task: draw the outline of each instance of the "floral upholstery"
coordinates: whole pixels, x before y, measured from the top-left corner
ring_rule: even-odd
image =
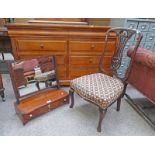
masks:
[[[78,94],[83,98],[92,102],[96,104],[100,107],[102,108],[106,108],[107,107],[117,99],[122,93],[124,87],[123,83],[119,80],[110,76],[99,73],[95,73],[95,74],[86,75],[72,80],[70,84],[70,87]]]

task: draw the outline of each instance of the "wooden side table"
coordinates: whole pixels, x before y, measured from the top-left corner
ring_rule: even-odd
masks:
[[[4,90],[5,90],[3,86],[3,83],[1,73],[0,76],[0,94],[2,98],[2,101],[6,101],[5,100]]]

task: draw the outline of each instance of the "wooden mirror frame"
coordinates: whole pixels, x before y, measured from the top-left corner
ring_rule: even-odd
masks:
[[[15,94],[16,100],[16,104],[19,104],[21,100],[23,100],[29,97],[34,95],[39,94],[42,92],[44,92],[54,88],[55,87],[48,87],[41,90],[39,90],[35,92],[30,93],[22,96],[19,94],[19,90],[16,83],[16,78],[15,73],[12,66],[12,63],[17,62],[12,60],[7,60],[6,62],[7,64],[11,79],[13,88]],[[57,75],[56,64],[56,60],[54,55],[47,55],[49,56],[36,57],[34,58],[38,60],[41,67],[42,67],[44,61],[44,65],[45,63],[49,63],[50,61],[52,65],[52,70],[56,71],[55,72],[55,80],[57,84],[57,85],[54,86],[59,89],[60,88],[59,81]],[[20,60],[23,61],[25,60]],[[27,58],[26,60],[28,60]],[[47,62],[46,61],[47,59]]]

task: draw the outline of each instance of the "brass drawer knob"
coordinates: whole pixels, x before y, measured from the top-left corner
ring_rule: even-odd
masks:
[[[146,26],[144,25],[140,27],[143,29],[145,29]]]
[[[45,103],[51,103],[52,101],[53,100],[49,100]]]
[[[44,48],[44,44],[40,44],[40,47],[43,48]]]
[[[92,46],[91,44],[91,48],[95,48],[95,47],[94,43]]]
[[[93,59],[89,59],[89,62],[92,63],[93,61]]]
[[[68,100],[64,99],[64,103],[65,102]]]
[[[34,116],[31,114],[28,116],[31,118]]]

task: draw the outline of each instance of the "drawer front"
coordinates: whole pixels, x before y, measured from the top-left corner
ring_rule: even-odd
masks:
[[[23,114],[24,123],[25,122],[27,122],[28,120],[32,120],[31,119],[36,117],[42,114],[46,113],[50,111],[50,106],[49,105],[45,105],[45,106],[39,108],[27,114]]]
[[[65,51],[66,49],[66,45],[67,45],[66,41],[60,41],[44,40],[18,40],[17,42],[17,46],[19,51],[47,51],[45,50],[49,51],[47,50],[54,51]]]
[[[150,42],[145,42],[143,47],[148,50],[153,50],[154,44]]]
[[[130,41],[134,41],[135,39],[135,35],[134,35],[128,40]]]
[[[150,23],[150,26],[149,31],[154,31],[155,33],[155,23]]]
[[[70,66],[81,67],[81,66],[84,67],[94,67],[98,68],[99,67],[100,57],[101,56],[93,56],[95,57],[91,56],[71,56],[69,60],[70,60]],[[103,58],[103,67],[106,69],[110,67],[111,61],[111,57],[109,56],[107,56]]]
[[[56,62],[59,66],[60,65],[66,64],[66,56],[58,55],[56,55]]]
[[[146,41],[150,42],[154,42],[155,40],[155,33],[151,32],[147,34]]]
[[[50,103],[35,110],[27,114],[23,114],[23,118],[24,120],[22,121],[26,122],[40,115],[48,112],[52,109],[54,109],[65,103],[69,103],[69,95],[66,96],[62,98],[57,101]]]
[[[149,29],[149,23],[147,22],[139,22],[138,29],[138,30],[143,31],[148,31]]]
[[[99,69],[98,71],[98,68],[86,68],[88,69],[84,68],[70,68],[69,73],[69,79],[71,80],[75,78],[90,74],[97,73],[98,73]],[[105,70],[105,74],[110,75],[111,75],[111,74],[110,70]]]
[[[100,58],[101,57],[97,56],[92,57],[94,56],[70,56],[69,60],[69,64],[72,65],[81,65],[79,66],[84,65],[98,65],[99,63]]]
[[[62,98],[50,104],[50,109],[54,109],[60,106],[61,105],[63,105],[65,103],[69,103],[69,95],[67,96]]]
[[[144,42],[145,41],[147,36],[147,32],[142,32],[143,37],[141,41]]]
[[[141,42],[139,46],[139,47],[144,48],[144,47],[146,43],[145,42]]]
[[[134,21],[127,21],[127,24],[126,25],[128,28],[135,29],[137,28],[138,22]]]
[[[66,66],[62,65],[58,65],[57,68],[57,72],[58,78],[59,80],[66,79]]]
[[[70,79],[72,79],[85,75],[89,74],[96,73],[98,72],[98,68],[97,67],[95,68],[82,67],[80,68],[70,67],[69,71],[69,75]]]
[[[84,55],[82,54],[93,55],[91,54],[96,55],[100,55],[103,50],[104,44],[104,42],[87,42],[75,41],[71,41],[70,44],[69,48],[69,52],[72,54],[79,54]],[[112,53],[115,47],[115,42],[112,41],[108,43],[107,46],[107,52],[105,53]]]

